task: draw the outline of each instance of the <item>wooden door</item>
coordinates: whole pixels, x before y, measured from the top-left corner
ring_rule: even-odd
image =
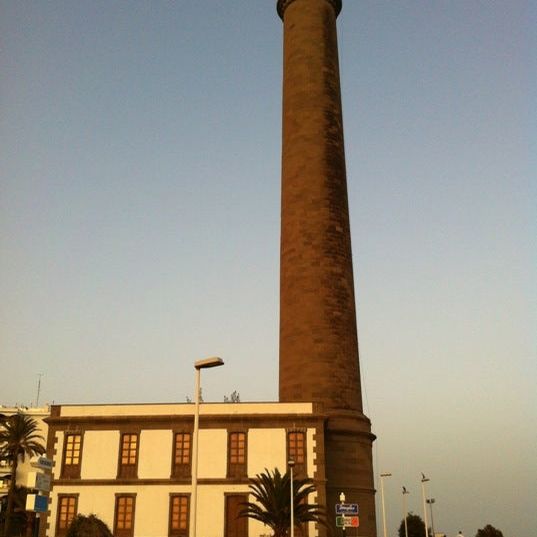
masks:
[[[248,519],[245,517],[238,517],[239,512],[244,508],[244,503],[248,501],[248,495],[244,494],[231,494],[225,496],[225,537],[248,537]]]

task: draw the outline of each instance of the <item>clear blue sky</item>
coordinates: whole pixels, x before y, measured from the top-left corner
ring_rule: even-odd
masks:
[[[0,297],[1,403],[35,402],[37,373],[43,373],[41,402],[183,401],[193,390],[193,360],[217,353],[227,365],[204,375],[205,400],[220,400],[236,388],[244,401],[277,399],[279,222],[282,29],[272,0],[141,2],[22,2],[1,0],[0,5]],[[460,529],[469,537],[488,522],[503,530],[505,537],[533,537],[537,525],[536,268],[536,3],[521,2],[346,0],[338,24],[358,317],[365,408],[376,432],[376,470],[395,474],[386,484],[390,537],[401,519],[401,484],[412,490],[408,507],[420,514],[419,472],[429,474],[436,529],[453,535]]]

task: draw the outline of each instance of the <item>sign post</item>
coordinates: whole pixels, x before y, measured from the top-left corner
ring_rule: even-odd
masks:
[[[355,503],[344,503],[344,495],[340,495],[340,499],[341,503],[335,505],[336,517],[336,527],[341,528],[344,537],[346,528],[359,528],[359,506]]]
[[[42,494],[50,491],[52,478],[51,472],[55,462],[51,459],[41,456],[35,461],[30,463],[34,468],[44,470],[44,472],[29,472],[27,478],[27,486],[31,489],[37,490],[38,494],[28,494],[26,500],[26,510],[33,514],[33,535],[36,536],[39,534],[40,522],[40,513],[47,513],[49,497]]]
[[[26,500],[26,510],[31,511],[37,513],[42,513],[47,512],[48,508],[48,497],[43,495],[35,494],[28,494]]]
[[[39,457],[36,461],[31,463],[32,466],[43,470],[47,470],[51,471],[53,467],[54,463],[52,459],[49,459],[45,457]]]
[[[336,517],[336,526],[344,528],[349,527],[355,527],[353,528],[359,527],[359,517],[357,516],[340,516]]]
[[[340,515],[347,516],[345,515],[355,516],[359,514],[359,509],[358,504],[344,503],[340,503],[342,504],[336,504],[336,515]]]
[[[27,487],[31,489],[36,489],[42,492],[46,492],[50,491],[51,485],[51,475],[39,472],[29,472],[27,476]]]

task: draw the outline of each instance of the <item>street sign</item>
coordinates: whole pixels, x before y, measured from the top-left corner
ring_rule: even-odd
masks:
[[[49,459],[45,457],[39,457],[36,461],[31,463],[32,466],[38,468],[46,470],[52,470],[54,463],[52,459]]]
[[[47,512],[48,508],[48,497],[35,494],[28,494],[26,500],[26,510],[35,512],[40,513]]]
[[[358,504],[348,503],[344,503],[346,504],[336,504],[336,514],[339,515],[358,515],[359,511]]]
[[[359,517],[357,516],[339,516],[337,517],[336,518],[336,526],[339,527],[359,527]]]
[[[36,476],[36,481],[35,488],[39,490],[39,491],[43,491],[47,492],[50,491],[51,485],[51,475],[49,474],[41,473],[37,473]]]
[[[51,485],[51,475],[39,472],[28,472],[27,479],[27,487],[29,488],[47,492],[50,491]]]

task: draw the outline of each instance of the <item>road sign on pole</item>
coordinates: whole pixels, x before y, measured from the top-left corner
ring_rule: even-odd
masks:
[[[340,504],[336,504],[336,514],[339,515],[352,515],[354,516],[359,514],[359,509],[358,504],[352,503],[344,503]]]
[[[36,462],[31,462],[31,466],[45,470],[52,470],[54,463],[52,459],[49,459],[45,457],[39,457]]]
[[[344,528],[349,527],[359,527],[359,517],[357,516],[340,516],[336,517],[336,526]]]
[[[50,491],[51,485],[51,475],[39,472],[28,472],[27,477],[27,487],[33,489],[46,492]]]
[[[37,513],[42,513],[47,512],[48,508],[48,497],[40,495],[32,494],[28,494],[26,500],[26,511],[33,511]]]

